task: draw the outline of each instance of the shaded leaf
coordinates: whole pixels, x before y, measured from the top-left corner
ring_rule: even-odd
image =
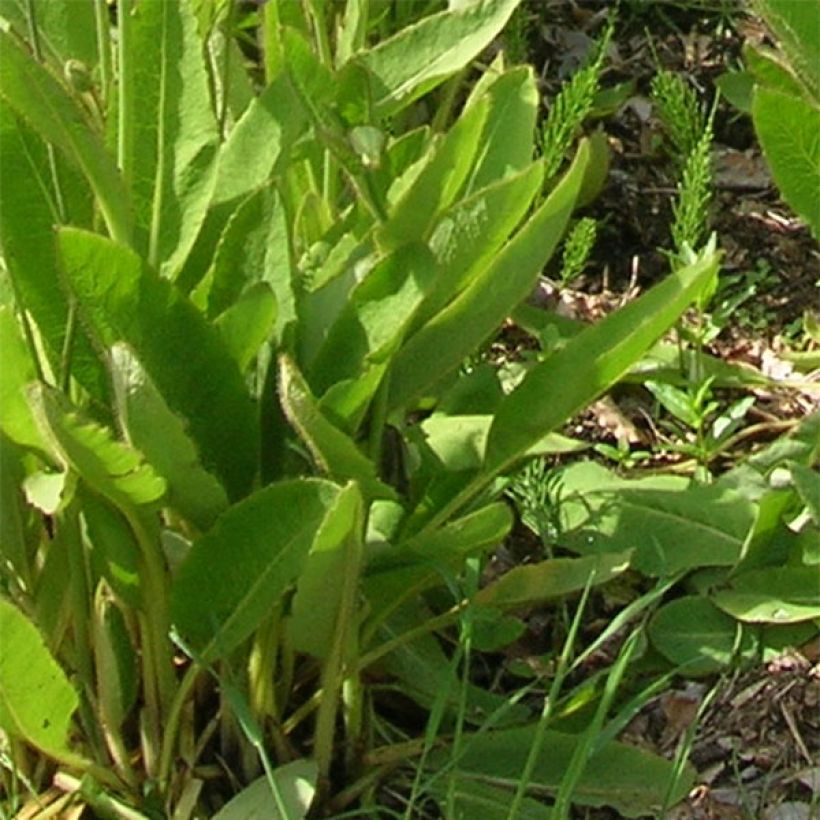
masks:
[[[118,414],[129,441],[143,452],[157,473],[166,480],[168,488],[167,503],[203,530],[210,526],[218,514],[229,505],[224,490],[216,479],[202,467],[196,447],[189,437],[183,420],[169,408],[132,351],[124,344],[116,344],[111,348],[112,371]]]
[[[205,468],[217,474],[231,498],[238,498],[249,489],[258,465],[258,419],[239,370],[218,332],[174,286],[147,268],[133,252],[102,237],[66,227],[58,235],[65,276],[87,326],[104,349],[122,341],[129,345],[170,409],[181,416],[188,425],[188,431],[197,446]]]
[[[631,551],[581,558],[557,558],[517,567],[511,570],[479,591],[473,599],[477,604],[504,608],[514,608],[536,604],[583,590],[588,582],[595,586],[607,582],[629,568]]]
[[[682,675],[705,675],[724,670],[730,665],[738,652],[748,653],[754,649],[754,642],[736,621],[719,610],[711,601],[703,597],[687,596],[667,603],[656,612],[649,624],[649,637],[656,649],[671,662],[682,667]]]
[[[0,30],[0,97],[45,140],[52,143],[60,150],[82,171],[94,192],[111,236],[126,245],[131,237],[131,215],[127,192],[114,162],[108,153],[100,136],[90,128],[80,107],[48,70],[26,53],[10,34]]]
[[[327,512],[335,502],[339,490],[336,485],[318,479],[300,479],[267,486],[232,507],[222,515],[211,530],[193,543],[190,551],[178,569],[172,591],[172,619],[182,635],[193,643],[205,661],[225,656],[250,634],[278,603],[282,594],[298,577],[316,535]]]
[[[276,297],[268,284],[264,282],[257,282],[246,289],[232,305],[219,315],[214,324],[219,330],[227,348],[236,362],[240,370],[244,372],[274,332],[277,313]]]

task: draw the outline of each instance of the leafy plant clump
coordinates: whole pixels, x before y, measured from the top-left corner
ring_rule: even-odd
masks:
[[[409,807],[432,800],[446,815],[469,814],[475,805],[541,810],[535,796],[553,795],[558,817],[571,805],[611,805],[629,815],[662,811],[687,792],[693,771],[619,742],[610,712],[626,667],[643,649],[640,605],[620,618],[635,629],[609,670],[584,726],[553,726],[562,683],[578,664],[574,640],[589,590],[634,568],[666,581],[696,566],[743,567],[722,598],[704,582],[696,594],[733,620],[769,565],[772,541],[807,565],[806,521],[788,537],[779,526],[786,512],[815,517],[814,450],[801,437],[787,455],[790,495],[768,496],[766,465],[714,488],[731,496],[753,486],[750,505],[727,501],[731,534],[697,518],[722,546],[711,563],[664,540],[636,547],[608,517],[629,491],[613,485],[616,502],[562,507],[561,531],[603,534],[593,548],[573,547],[480,584],[481,558],[506,538],[514,521],[501,492],[523,464],[535,456],[584,448],[558,433],[570,418],[623,377],[664,379],[657,341],[714,284],[719,258],[712,241],[631,304],[589,327],[528,315],[533,336],[551,340],[511,386],[488,361],[462,367],[524,303],[595,181],[600,140],[577,137],[600,73],[604,44],[541,128],[534,72],[498,56],[475,76],[467,71],[504,28],[518,0],[468,0],[430,11],[423,2],[380,14],[365,3],[267,3],[247,18],[232,4],[119,0],[112,23],[104,3],[3,4],[0,36],[0,158],[4,171],[0,232],[4,264],[0,313],[0,504],[2,508],[0,719],[5,800],[11,813],[38,805],[53,815],[81,802],[103,817],[296,817],[379,805],[379,786],[393,778]],[[471,646],[493,645],[480,624],[511,624],[508,612],[581,593],[541,715],[470,678]],[[667,486],[641,489],[649,512],[701,510],[701,497]],[[246,68],[247,31],[257,32],[262,77]],[[408,735],[408,703],[423,716],[424,732]],[[650,637],[665,634],[661,609]],[[460,635],[453,652],[442,640]]]

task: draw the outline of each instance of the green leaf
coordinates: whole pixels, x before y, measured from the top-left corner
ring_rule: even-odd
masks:
[[[462,114],[446,135],[431,152],[411,184],[391,207],[388,219],[376,232],[376,241],[383,250],[388,251],[408,242],[425,239],[437,215],[452,203],[461,189],[472,166],[490,104],[485,100],[480,100]]]
[[[558,558],[517,567],[504,574],[501,578],[481,589],[473,599],[477,604],[502,608],[513,608],[532,605],[580,591],[591,581],[593,585],[605,583],[629,568],[631,551],[577,559],[571,558]]]
[[[81,512],[86,535],[91,547],[91,558],[96,572],[106,579],[111,589],[127,606],[137,609],[144,605],[141,590],[140,570],[142,565],[139,545],[131,527],[120,511],[105,500],[81,488]]]
[[[543,163],[537,162],[529,165],[522,171],[485,187],[458,201],[443,212],[432,229],[429,243],[439,268],[433,290],[420,311],[420,317],[426,320],[432,317],[467,286],[475,276],[487,267],[525,215],[541,187],[543,179]]]
[[[68,315],[68,302],[59,282],[54,226],[59,220],[56,196],[53,190],[49,158],[45,144],[31,131],[20,123],[5,103],[0,102],[0,166],[15,169],[15,173],[4,174],[0,202],[0,242],[6,267],[13,286],[17,309],[27,311],[37,328],[42,344],[42,354],[54,373],[60,374]],[[106,393],[105,373],[85,336],[81,332],[76,335],[71,356],[72,373],[97,400],[104,401]],[[71,193],[84,194],[87,188],[58,153],[55,157],[67,216],[80,224],[84,216],[80,208],[71,208]]]
[[[512,789],[466,778],[459,778],[453,783],[447,778],[439,778],[431,787],[431,792],[442,809],[451,798],[455,816],[475,820],[509,820],[510,806],[514,793]],[[516,815],[517,820],[551,820],[554,816],[552,810],[544,803],[532,798],[524,798]]]
[[[98,590],[92,615],[93,646],[97,679],[100,716],[107,726],[119,728],[136,701],[139,677],[136,653],[132,644],[122,611]]]
[[[286,417],[308,446],[319,468],[329,476],[340,482],[357,481],[368,501],[374,498],[395,498],[395,491],[378,479],[375,465],[363,454],[349,437],[330,422],[321,412],[305,381],[290,358],[282,355],[279,360],[280,398]]]
[[[710,601],[704,597],[688,596],[667,603],[656,612],[649,624],[649,637],[656,649],[671,662],[682,667],[681,672],[685,675],[705,675],[724,670],[730,665],[738,651],[748,653],[754,649],[754,641],[732,618],[722,612]],[[742,641],[738,640],[742,633]]]
[[[672,575],[683,570],[706,566],[732,566],[742,557],[745,541],[754,525],[756,513],[754,505],[739,492],[715,485],[688,485],[687,480],[679,477],[661,476],[631,481],[617,477],[598,465],[589,463],[575,465],[562,474],[561,517],[566,546],[583,554],[605,552],[635,548],[633,567],[648,575]]]
[[[121,59],[119,143],[121,164],[133,191],[138,248],[152,266],[167,276],[175,276],[191,248],[204,219],[216,179],[216,162],[218,139],[203,56],[203,46],[189,0],[170,3],[153,1],[136,3],[127,24],[120,26],[120,55]]]
[[[685,797],[694,782],[696,773],[692,766],[685,765],[677,778],[674,763],[637,747],[612,741],[596,751],[589,760],[572,795],[573,803],[589,806],[611,806],[623,816],[632,817],[657,814],[664,805],[672,805]],[[456,762],[456,784],[460,791],[465,791],[474,783],[490,782],[508,791],[511,797],[517,787],[537,730],[534,725],[464,735],[463,742],[464,753]],[[554,792],[558,790],[578,744],[583,743],[583,737],[548,730],[545,734],[531,782],[533,790]],[[444,747],[431,753],[427,764],[431,772],[438,772],[448,764],[453,753],[450,748]]]
[[[277,164],[286,158],[286,153],[292,143],[304,130],[305,117],[286,77],[282,76],[269,85],[258,97],[254,98],[221,147],[218,162],[218,174],[213,199],[215,205],[236,200],[259,188],[271,177]]]
[[[68,59],[81,60],[87,68],[94,69],[99,56],[93,3],[77,3],[73,0],[47,0],[33,5],[34,18],[36,23],[38,40],[44,58],[58,68],[62,68]],[[28,16],[30,4],[25,0],[0,0],[0,15],[11,23],[17,35],[23,39],[29,36]]]
[[[395,113],[464,67],[491,43],[503,28],[520,0],[477,0],[425,18],[419,22],[403,29],[395,35],[362,54],[359,59],[374,77],[375,115],[382,117]]]
[[[754,6],[774,32],[789,62],[803,83],[810,91],[816,101],[820,102],[820,3],[816,0],[802,0],[796,3],[789,0],[754,0]]]
[[[435,277],[435,262],[424,244],[413,242],[400,247],[380,260],[352,290],[338,318],[330,328],[311,368],[309,382],[320,396],[340,380],[361,378],[369,369],[378,368],[381,375],[389,360],[400,345],[404,335]]]
[[[342,578],[355,567],[356,561],[351,553],[362,548],[356,541],[361,538],[363,519],[362,497],[355,483],[350,483],[339,493],[333,506],[328,512],[317,534],[297,583],[297,589],[292,604],[288,628],[291,643],[295,650],[323,659],[328,657],[342,612],[344,589]]]
[[[808,224],[816,239],[820,239],[820,135],[820,103],[812,104],[803,99],[764,87],[757,87],[754,92],[752,114],[757,134],[776,183],[786,201]]]
[[[275,188],[262,188],[245,199],[232,215],[225,227],[215,251],[212,266],[194,296],[194,300],[201,300],[207,292],[207,314],[210,319],[216,317],[236,302],[240,295],[248,286],[261,282],[267,283],[273,290],[278,306],[276,334],[279,338],[285,326],[295,318],[295,311],[287,215],[282,201]]]
[[[276,298],[270,286],[264,282],[257,282],[247,288],[231,306],[221,313],[214,323],[219,330],[227,348],[238,365],[240,371],[244,372],[263,346],[274,334],[277,310]]]
[[[485,98],[489,101],[489,109],[479,141],[479,148],[465,190],[468,195],[521,171],[531,164],[534,151],[534,133],[539,101],[539,96],[531,66],[518,66],[494,78],[486,87],[481,81],[494,75],[490,71],[480,79],[467,104],[468,108],[478,100]]]
[[[10,34],[0,30],[0,95],[17,114],[45,140],[52,143],[70,159],[84,174],[96,196],[104,219],[112,237],[126,245],[131,237],[131,218],[128,194],[113,160],[107,152],[102,139],[89,125],[81,108],[49,71],[24,52]]]
[[[718,261],[714,253],[707,253],[693,265],[677,271],[639,298],[571,339],[564,347],[530,370],[521,385],[505,398],[499,407],[488,438],[485,471],[496,474],[512,463],[539,439],[565,422],[619,379],[674,322],[685,309],[709,284],[716,274]]]
[[[290,820],[306,817],[316,790],[318,771],[317,764],[313,760],[299,759],[278,767],[273,771],[272,775],[286,812],[282,813],[279,802],[274,795],[267,777],[263,776],[255,780],[236,795],[221,809],[213,816],[213,820]]]
[[[15,606],[0,597],[0,634],[3,638],[3,650],[0,654],[0,726],[12,737],[24,739],[46,754],[61,760],[72,757],[67,745],[71,718],[78,705],[78,696],[62,670],[48,651],[37,629]]]
[[[32,569],[29,564],[32,552],[29,541],[36,542],[31,536],[34,511],[26,505],[22,489],[25,473],[23,462],[24,452],[0,430],[0,511],[0,555],[19,577],[26,588],[32,588]]]
[[[168,496],[166,503],[202,530],[208,529],[217,517],[229,504],[225,491],[216,479],[202,467],[196,447],[189,437],[184,421],[171,410],[130,348],[124,344],[115,344],[111,350],[111,369],[118,415],[129,441],[143,452],[153,468],[168,484]]]
[[[189,434],[197,446],[205,469],[217,473],[231,499],[240,497],[249,489],[258,465],[258,419],[239,370],[218,332],[174,286],[147,268],[133,252],[99,236],[66,227],[58,234],[65,275],[86,325],[104,349],[122,340],[130,346],[170,409],[187,422]]]
[[[571,168],[543,204],[516,235],[448,306],[434,317],[409,339],[396,356],[391,372],[388,405],[390,409],[407,407],[442,377],[459,366],[467,356],[479,347],[530,292],[546,262],[556,247],[570,216],[579,188],[588,156],[587,144],[582,142]]]
[[[0,311],[0,351],[2,351],[2,367],[0,367],[0,429],[12,440],[23,446],[37,450],[42,453],[47,452],[47,447],[33,417],[24,391],[26,387],[37,379],[37,374],[17,320],[9,306],[1,306]]]
[[[793,482],[800,496],[806,505],[812,518],[816,524],[820,527],[820,474],[806,466],[795,462],[789,465]]]
[[[166,484],[144,460],[141,453],[114,438],[110,430],[84,418],[79,411],[70,408],[62,395],[54,389],[39,383],[29,389],[29,399],[42,434],[47,438],[66,465],[71,467],[89,486],[121,507],[127,508],[133,505],[149,505],[159,500],[165,492]]]
[[[178,569],[172,591],[172,613],[175,626],[199,651],[205,662],[224,657],[249,636],[278,603],[285,590],[296,581],[327,512],[333,507],[339,492],[337,485],[319,479],[300,479],[267,486],[232,507],[221,516],[211,531],[194,542],[187,556]]]
[[[728,589],[715,592],[711,598],[719,608],[741,621],[755,623],[794,623],[820,617],[820,585],[816,566],[803,567],[778,567],[753,570],[740,574],[733,578]]]

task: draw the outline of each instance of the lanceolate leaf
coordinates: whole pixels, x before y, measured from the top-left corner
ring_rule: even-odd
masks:
[[[65,275],[86,324],[103,347],[122,341],[128,343],[171,409],[185,420],[206,469],[216,472],[231,498],[240,497],[248,490],[258,465],[258,420],[239,371],[218,333],[175,287],[146,267],[133,252],[99,236],[67,227],[59,232],[59,242]]]
[[[38,382],[29,391],[30,401],[44,437],[51,442],[58,458],[71,466],[88,485],[121,507],[150,504],[161,498],[166,488],[165,483],[144,460],[141,453],[114,438],[110,430],[82,417],[79,412],[69,408],[61,393]]]
[[[282,594],[297,578],[325,515],[335,502],[340,488],[323,480],[301,479],[267,486],[228,510],[218,521],[212,530],[194,543],[188,556],[179,568],[172,592],[172,611],[174,622],[183,637],[190,641],[206,661],[225,656],[252,632],[277,604]]]
[[[557,558],[514,568],[497,580],[480,590],[475,597],[475,603],[502,608],[513,608],[532,605],[580,591],[590,582],[594,585],[605,583],[629,568],[631,551],[584,558]]]
[[[612,742],[604,746],[590,758],[572,795],[573,802],[590,806],[610,805],[625,817],[656,816],[663,806],[673,804],[684,798],[694,782],[695,770],[687,764],[678,771],[673,762],[633,746]],[[464,753],[456,762],[456,776],[462,790],[475,782],[489,781],[513,794],[517,786],[538,729],[534,725],[466,735],[462,742]],[[549,730],[545,734],[531,782],[533,790],[557,792],[566,773],[576,747],[584,741],[582,737]],[[452,750],[446,747],[434,751],[428,759],[430,770],[434,773],[451,762]]]
[[[817,566],[787,566],[752,570],[738,575],[732,580],[728,589],[715,592],[712,599],[719,608],[741,621],[748,622],[791,623],[820,618],[820,596]]]
[[[131,218],[128,195],[112,158],[107,152],[102,139],[88,124],[80,107],[48,70],[38,63],[18,45],[14,38],[6,32],[0,31],[0,97],[45,140],[52,143],[70,159],[84,174],[95,194],[110,234],[118,241],[127,244],[131,238]]]
[[[346,573],[353,571],[358,563],[356,553],[362,549],[360,543],[363,518],[362,497],[355,483],[351,482],[340,492],[334,505],[329,511],[319,530],[298,582],[292,605],[288,628],[292,645],[298,651],[309,653],[320,658],[326,658],[330,652],[335,631],[340,618],[344,595],[344,582]],[[345,613],[345,617],[350,617],[351,613]]]
[[[465,66],[476,56],[499,34],[520,0],[476,0],[472,2],[460,3],[458,7],[425,18],[416,24],[407,27],[392,37],[361,55],[361,62],[374,75],[376,112],[377,116],[386,116],[399,110]]]
[[[785,199],[808,224],[815,238],[820,238],[820,123],[820,101],[812,103],[802,98],[764,87],[757,87],[754,93],[752,111],[755,127],[767,160],[772,170],[773,176]]]
[[[529,293],[561,237],[568,221],[581,183],[588,158],[587,143],[582,143],[570,169],[545,202],[524,226],[459,296],[408,340],[396,357],[390,377],[389,405],[391,409],[408,406],[443,376],[460,365],[466,356],[478,348]]]
[[[4,647],[0,653],[0,725],[11,737],[24,739],[45,753],[64,760],[72,755],[67,746],[69,728],[72,715],[78,705],[78,696],[62,670],[50,654],[35,626],[14,606],[0,598],[0,633]]]
[[[130,348],[119,342],[111,349],[112,371],[116,403],[121,423],[130,442],[144,453],[156,471],[168,484],[168,505],[176,510],[202,530],[208,529],[215,519],[229,504],[224,490],[215,477],[203,469],[195,444],[190,440],[183,419],[171,410]]]
[[[203,48],[190,0],[167,2],[145,0],[134,5],[130,20],[122,21],[126,36],[121,42],[120,57],[123,63],[119,93],[121,102],[120,130],[121,164],[133,190],[138,246],[156,268],[167,275],[175,274],[185,259],[195,239],[210,201],[216,176],[217,133],[203,57]]]
[[[280,395],[285,415],[308,446],[319,467],[332,478],[339,481],[357,480],[366,498],[395,498],[393,489],[377,478],[375,465],[362,453],[351,439],[323,416],[298,369],[288,357],[282,356],[280,360]]]
[[[561,425],[615,382],[636,362],[712,280],[717,270],[717,256],[710,252],[688,267],[676,272],[635,301],[574,337],[566,346],[531,370],[520,385],[500,405],[488,438],[485,471],[496,474],[515,461],[542,436]]]
[[[35,133],[21,124],[4,102],[0,101],[0,167],[15,171],[3,173],[3,184],[0,196],[0,242],[6,267],[13,283],[18,310],[26,310],[39,331],[45,357],[54,372],[59,374],[68,318],[68,302],[59,283],[54,227],[60,220],[46,146]],[[107,390],[105,373],[85,336],[79,331],[74,341],[71,358],[71,373],[96,400],[103,401]],[[56,158],[68,218],[77,223],[82,221],[81,209],[70,210],[72,192],[81,196],[88,191],[79,177],[71,178],[76,173],[57,153]]]

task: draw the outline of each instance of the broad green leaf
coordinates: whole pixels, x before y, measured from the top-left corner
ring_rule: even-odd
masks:
[[[145,0],[134,5],[130,18],[120,28],[120,58],[122,62],[119,90],[120,116],[119,127],[120,163],[133,191],[138,248],[153,266],[167,276],[175,276],[191,248],[204,219],[216,179],[217,132],[203,56],[203,46],[189,0],[170,2]]]
[[[487,439],[493,420],[493,415],[458,415],[450,416],[439,413],[435,413],[419,425],[424,436],[423,441],[441,465],[448,471],[479,470],[483,464]],[[587,448],[586,444],[558,434],[548,434],[525,455],[536,455],[577,452]]]
[[[0,351],[2,351],[2,367],[0,367],[0,429],[12,440],[21,445],[43,452],[47,452],[47,448],[33,417],[24,391],[26,387],[37,379],[37,374],[17,320],[9,306],[2,306],[0,310]]]
[[[438,214],[452,203],[461,189],[472,166],[490,104],[485,100],[481,100],[462,114],[450,130],[432,150],[430,155],[410,186],[392,206],[387,221],[377,230],[376,241],[385,252],[411,241],[425,239]]]
[[[280,804],[274,795],[267,777],[259,777],[241,791],[213,816],[213,820],[304,820],[309,810],[316,790],[318,771],[317,764],[313,760],[299,759],[273,769],[272,775],[284,807],[286,815],[280,809]]]
[[[715,278],[718,261],[714,253],[707,253],[694,264],[675,272],[638,299],[574,337],[564,347],[530,370],[524,380],[500,405],[488,438],[485,471],[496,474],[513,462],[539,439],[565,422],[619,379],[674,322],[685,309]]]
[[[216,473],[231,498],[239,498],[249,489],[258,465],[258,420],[237,365],[226,348],[218,332],[175,287],[148,268],[133,252],[99,236],[67,227],[58,233],[65,278],[87,327],[103,348],[121,341],[129,345],[169,407],[187,423],[189,434],[197,446],[205,469]]]
[[[62,69],[68,59],[81,60],[87,69],[94,69],[98,56],[98,46],[93,3],[79,3],[74,0],[40,0],[35,4],[30,4],[25,0],[0,0],[0,15],[11,23],[17,35],[22,38],[29,37],[28,12],[32,11],[36,25],[39,45],[45,59],[56,68]]]
[[[478,86],[468,102],[468,106],[485,96],[489,103],[489,109],[479,143],[479,147],[465,190],[468,195],[498,182],[511,174],[519,172],[531,163],[534,151],[534,135],[539,99],[532,68],[528,66],[517,66],[496,78],[487,86],[479,91]]]
[[[808,94],[806,87],[795,74],[793,69],[783,55],[769,48],[756,47],[747,42],[743,48],[743,59],[751,74],[752,85],[749,89],[748,113],[751,113],[754,87],[755,82],[761,85],[796,97],[800,97]]]
[[[257,97],[253,99],[220,148],[217,180],[213,200],[214,204],[235,200],[254,191],[270,179],[274,169],[282,156],[282,148],[287,149],[302,128],[304,116],[290,87],[283,77],[273,82]]]
[[[0,30],[0,97],[45,140],[52,143],[70,159],[84,174],[96,196],[111,237],[127,245],[131,238],[131,218],[128,194],[113,160],[107,152],[101,136],[90,127],[81,108],[49,71],[37,62],[21,48],[10,34]]]
[[[39,333],[44,361],[59,377],[68,317],[68,302],[60,283],[53,226],[60,221],[46,145],[16,118],[4,102],[0,99],[0,167],[16,169],[14,173],[4,173],[0,201],[0,244],[8,274],[13,284],[17,310],[26,310]],[[78,331],[74,341],[71,360],[72,375],[101,403],[106,399],[106,375],[84,334]],[[55,158],[62,187],[63,201],[69,218],[81,225],[84,216],[80,207],[71,207],[71,193],[87,188],[73,171],[58,153]]]
[[[478,592],[474,599],[477,604],[502,608],[514,608],[536,604],[583,590],[587,583],[594,585],[605,583],[628,569],[630,564],[631,551],[580,558],[557,558],[514,568]]]
[[[144,460],[142,454],[126,444],[116,440],[110,430],[83,417],[80,412],[70,407],[62,395],[54,389],[39,383],[29,389],[29,400],[41,431],[61,460],[75,471],[89,486],[121,507],[153,504],[165,494],[166,484]]]
[[[816,0],[801,0],[797,2],[790,0],[754,0],[754,6],[774,32],[789,62],[815,99],[820,104],[820,2]]]
[[[504,27],[520,0],[477,0],[458,8],[431,15],[404,29],[361,55],[360,60],[374,77],[374,99],[377,117],[382,117],[395,113],[464,67],[491,43]]]
[[[755,623],[794,623],[820,617],[820,579],[816,566],[802,567],[773,567],[749,571],[738,575],[732,579],[728,589],[717,591],[710,597],[719,608],[741,621]]]
[[[240,371],[244,372],[263,346],[274,334],[277,310],[276,298],[270,286],[264,282],[257,282],[246,289],[231,306],[218,316],[214,324],[219,330],[227,348],[236,362]]]
[[[803,99],[764,87],[757,87],[753,97],[752,114],[757,134],[776,183],[786,201],[808,224],[815,237],[820,239],[820,103],[812,104]]]
[[[248,286],[261,282],[268,284],[274,292],[278,308],[276,335],[280,336],[285,326],[295,318],[295,311],[287,217],[282,199],[274,188],[269,187],[258,190],[246,198],[233,214],[226,225],[215,251],[212,266],[193,299],[200,300],[199,291],[207,295],[207,316],[213,319],[231,306]]]
[[[280,398],[287,419],[307,445],[319,468],[330,477],[340,482],[356,480],[366,498],[395,498],[394,490],[378,479],[375,466],[346,434],[333,425],[321,412],[305,381],[290,358],[282,355],[279,361]]]
[[[402,246],[379,261],[360,283],[353,288],[338,318],[331,328],[311,368],[310,382],[316,392],[321,395],[339,381],[361,377],[369,367],[382,365],[381,371],[399,346],[406,331],[435,278],[435,262],[424,244],[413,242]]]
[[[433,228],[429,243],[439,268],[434,288],[419,314],[425,320],[429,319],[467,286],[475,275],[485,269],[527,212],[543,181],[543,163],[537,162],[529,165],[521,172],[495,182],[456,202],[442,213]]]
[[[349,483],[338,495],[320,527],[298,580],[296,592],[293,598],[288,626],[290,642],[294,649],[324,660],[329,655],[340,618],[347,615],[342,612],[346,574],[354,570],[358,562],[354,553],[361,550],[360,540],[363,521],[363,504],[361,495],[355,483]]]
[[[111,367],[118,416],[129,441],[143,452],[154,469],[167,482],[168,492],[166,503],[203,530],[208,529],[215,519],[229,504],[224,490],[215,478],[202,467],[197,449],[189,436],[183,419],[172,411],[149,377],[133,352],[126,344],[118,343],[111,348]]]
[[[637,747],[612,741],[596,751],[589,760],[572,795],[573,803],[588,806],[611,806],[624,817],[656,816],[664,805],[672,805],[685,797],[695,780],[696,772],[691,765],[684,765],[677,778],[675,763]],[[472,783],[492,782],[496,787],[508,789],[511,797],[517,787],[537,730],[534,725],[464,735],[462,743],[465,753],[456,761],[456,776],[460,791],[468,789]],[[532,790],[541,793],[558,791],[578,744],[583,743],[583,737],[548,730],[544,737],[531,782]],[[453,750],[445,746],[432,752],[427,761],[430,771],[434,773],[449,764]]]
[[[278,603],[285,590],[296,581],[327,512],[335,503],[339,490],[335,484],[317,479],[300,479],[271,485],[257,491],[225,512],[209,532],[195,541],[177,572],[172,591],[172,615],[175,626],[207,662],[225,656],[253,632]]]
[[[9,736],[27,741],[46,754],[62,760],[72,756],[67,746],[71,718],[78,705],[77,694],[62,670],[48,651],[38,631],[19,609],[0,597],[0,632],[3,642],[3,650],[0,654],[0,725]]]
[[[582,143],[570,169],[545,202],[513,238],[452,302],[411,337],[398,353],[391,370],[388,404],[390,410],[408,406],[442,377],[459,366],[466,356],[478,348],[529,293],[558,242],[569,219],[579,188],[588,156],[587,143]]]
[[[754,642],[749,634],[733,619],[719,610],[711,601],[703,597],[687,596],[667,603],[656,612],[649,624],[649,636],[652,643],[661,654],[674,664],[681,666],[683,675],[704,675],[725,670],[739,652],[748,653],[754,649]]]
[[[634,548],[633,567],[648,575],[672,575],[682,570],[705,566],[732,566],[741,558],[746,540],[755,522],[755,506],[739,492],[715,485],[687,486],[687,480],[679,477],[661,476],[631,481],[617,477],[598,465],[589,463],[575,465],[562,473],[561,514],[565,545],[583,554],[608,552]]]

